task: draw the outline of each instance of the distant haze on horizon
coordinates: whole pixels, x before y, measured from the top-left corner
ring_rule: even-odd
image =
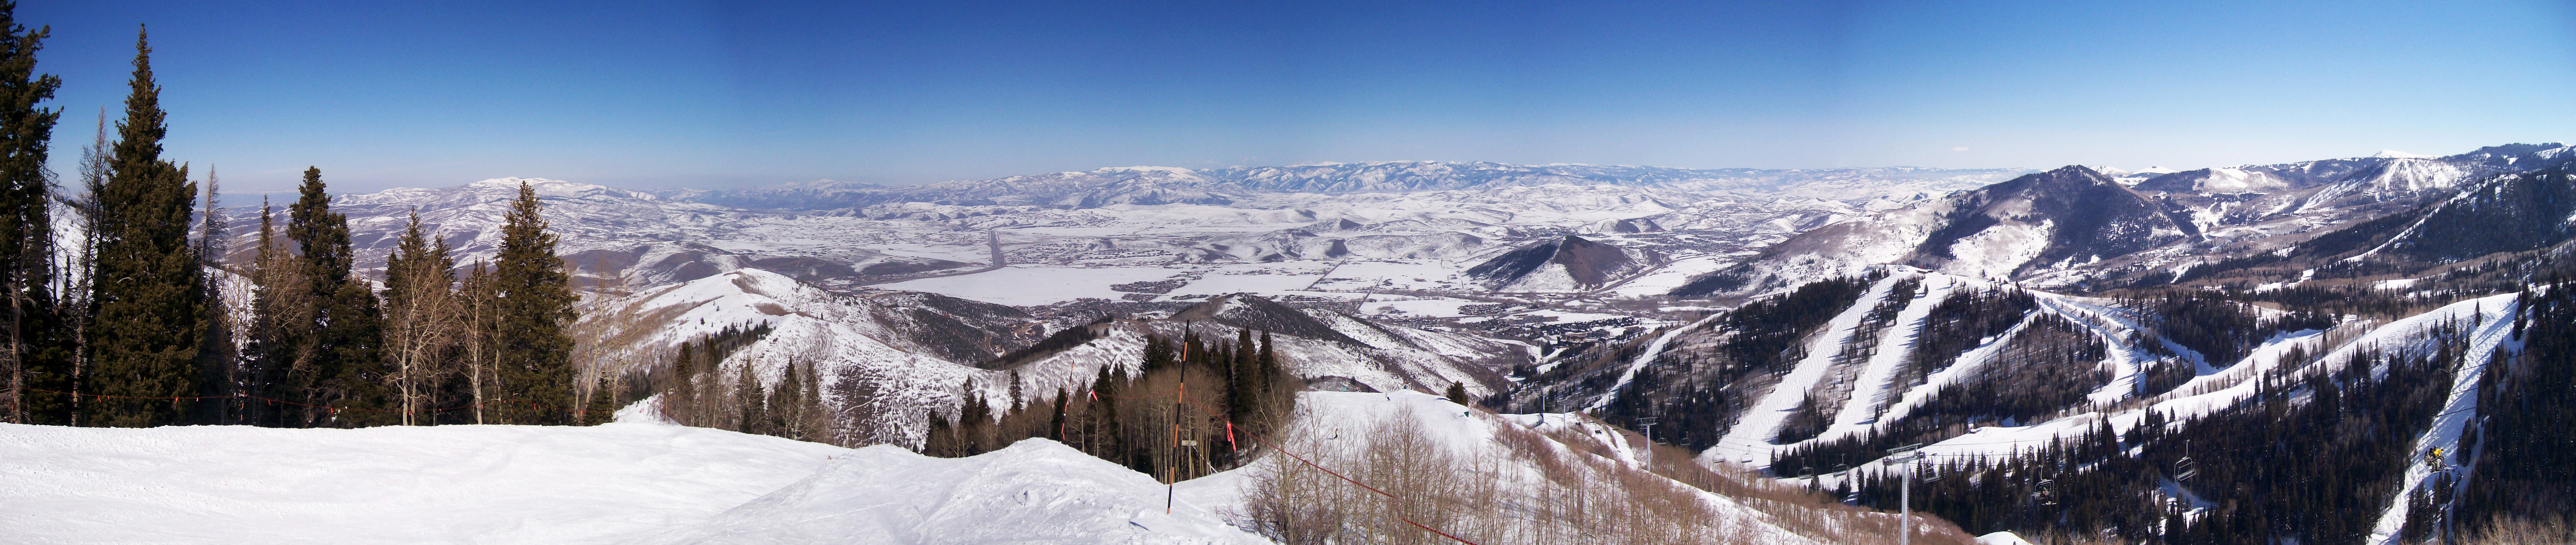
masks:
[[[2187,168],[2372,155],[2382,149],[2441,156],[2498,144],[2576,139],[2576,48],[2576,5],[2541,0],[2407,4],[2389,2],[2177,3],[2050,2],[1489,4],[1469,3],[824,4],[646,2],[607,3],[453,2],[416,5],[24,1],[19,22],[52,28],[38,70],[64,77],[53,164],[68,184],[100,109],[121,113],[137,24],[148,24],[171,129],[165,157],[220,170],[228,192],[289,191],[306,165],[319,166],[338,193],[444,186],[515,175],[626,187],[735,187],[829,179],[897,185],[1136,165],[1200,168],[1398,160],[1764,169],[1853,167],[2046,168],[2070,164]]]

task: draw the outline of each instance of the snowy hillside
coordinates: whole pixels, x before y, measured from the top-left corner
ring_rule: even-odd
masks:
[[[2112,258],[2168,244],[2197,239],[2197,228],[2169,216],[2155,203],[2099,173],[2078,165],[2008,181],[1813,231],[1789,239],[1732,268],[1699,279],[1673,292],[1676,296],[1695,297],[1755,294],[1791,287],[1801,280],[1822,275],[1852,274],[1873,264],[1903,263],[1956,274],[1995,279],[2015,279],[2034,269],[2058,268]]]
[[[759,269],[741,269],[600,303],[589,319],[620,332],[606,336],[632,339],[636,355],[620,361],[624,374],[666,369],[679,344],[763,326],[767,332],[727,355],[716,367],[728,377],[747,365],[763,383],[775,388],[789,364],[815,368],[823,391],[865,391],[864,397],[834,396],[832,408],[858,421],[844,423],[848,429],[869,430],[874,436],[836,438],[837,442],[919,444],[930,412],[954,414],[972,382],[981,398],[1008,400],[1015,376],[1024,392],[1086,389],[1102,368],[1137,369],[1147,334],[1178,337],[1190,329],[1212,338],[1231,338],[1244,329],[1274,333],[1285,369],[1306,378],[1339,377],[1381,391],[1417,388],[1435,391],[1460,382],[1482,395],[1505,388],[1502,371],[1528,361],[1527,345],[1475,336],[1377,324],[1324,309],[1296,309],[1250,295],[1224,295],[1169,315],[1099,320],[1079,327],[1088,338],[1010,360],[1002,357],[1051,335],[1063,336],[1015,309],[921,293],[879,290],[842,294]]]
[[[1561,239],[1538,242],[1511,250],[1467,269],[1465,273],[1497,292],[1559,292],[1592,290],[1610,286],[1664,263],[1665,257],[1655,252],[1623,248],[1570,235]]]
[[[1178,497],[1226,513],[1263,514],[1265,502],[1316,500],[1315,506],[1364,517],[1377,498],[1302,466],[1298,458],[1406,496],[1418,521],[1476,543],[1893,543],[1894,514],[1850,510],[1816,500],[1796,500],[1799,492],[1750,474],[1702,469],[1667,447],[1650,448],[1638,436],[1574,414],[1494,414],[1469,410],[1439,397],[1415,392],[1384,394],[1312,392],[1302,395],[1298,427],[1276,442],[1298,457],[1269,455],[1246,467],[1181,484]],[[1936,520],[1917,521],[1917,543],[1967,543],[1966,535]]]
[[[2290,250],[2325,233],[2406,212],[2508,174],[2544,170],[2576,156],[2565,144],[2515,144],[2444,157],[2372,157],[2186,170],[2140,179],[2125,171],[2107,172],[2071,166],[1817,228],[1781,242],[1734,266],[1702,275],[1673,293],[1688,297],[1751,295],[1793,287],[1798,279],[1856,272],[1869,265],[1903,263],[1959,274],[2013,280],[2051,289],[2095,289],[2107,284],[2172,282],[2179,274],[2201,264]]]

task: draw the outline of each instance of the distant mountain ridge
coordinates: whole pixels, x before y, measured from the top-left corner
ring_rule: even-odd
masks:
[[[1731,267],[1699,277],[1672,292],[1679,297],[1742,296],[1787,289],[1814,278],[1854,274],[1871,265],[1902,264],[1961,275],[2029,283],[2036,288],[2170,281],[2199,262],[2278,252],[2284,255],[2310,238],[2406,212],[2469,189],[2490,188],[2499,177],[2548,169],[2576,158],[2576,147],[2550,143],[2489,146],[2467,153],[2432,158],[2385,153],[2381,156],[2183,170],[2141,179],[2081,166],[2065,167],[1806,231]],[[2548,209],[2546,185],[2533,182],[2492,190],[2538,195],[2527,208]],[[2515,224],[2530,224],[2546,214],[2537,210],[2511,215]],[[2565,227],[2534,227],[2536,236],[2563,231]],[[2399,235],[2381,231],[2379,241]]]
[[[1260,192],[1338,194],[1474,190],[1551,185],[1605,185],[1666,188],[1743,197],[1816,198],[1855,201],[1911,192],[1944,192],[2007,179],[2028,169],[1943,169],[1904,167],[1820,169],[1694,169],[1614,165],[1518,165],[1484,162],[1440,162],[1418,161],[1205,169],[1137,166],[900,186],[843,183],[807,184],[728,190],[667,190],[660,194],[673,199],[755,209],[829,210],[903,202],[967,205],[1028,205],[1087,209],[1118,204],[1230,204]]]

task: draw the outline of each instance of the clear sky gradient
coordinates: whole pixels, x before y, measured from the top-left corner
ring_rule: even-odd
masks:
[[[187,2],[24,0],[20,22],[53,28],[39,70],[63,76],[55,168],[67,176],[102,107],[120,112],[137,24],[149,24],[171,126],[167,157],[220,169],[229,191],[289,190],[305,165],[319,165],[338,191],[445,186],[500,176],[542,177],[629,187],[725,187],[827,179],[906,183],[1135,165],[1198,167],[1401,160],[1780,168],[1855,166],[2046,167],[2068,164],[2193,167],[2369,155],[2381,149],[2444,155],[2495,143],[2576,140],[2576,8],[2565,2],[1678,2],[1663,4],[1464,2],[885,3],[513,2]]]

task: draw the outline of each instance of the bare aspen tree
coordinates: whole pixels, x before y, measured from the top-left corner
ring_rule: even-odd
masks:
[[[494,349],[489,331],[495,324],[498,318],[491,302],[492,290],[490,272],[486,264],[478,260],[469,270],[460,290],[461,321],[464,327],[462,343],[465,353],[464,363],[469,382],[476,425],[485,423],[485,403],[489,384],[496,375],[486,371]]]
[[[316,400],[321,387],[315,367],[316,345],[308,340],[311,323],[316,319],[318,303],[308,289],[307,270],[301,258],[287,249],[287,242],[277,236],[275,209],[264,200],[256,256],[252,274],[254,318],[250,333],[255,366],[251,373],[269,389],[259,392],[262,396],[283,396],[291,400]],[[278,407],[275,414],[263,415],[262,419],[272,424],[299,427],[310,425],[320,416],[309,408]]]
[[[444,371],[439,364],[464,331],[459,298],[454,295],[453,260],[443,239],[431,244],[423,234],[419,217],[415,210],[399,245],[387,259],[385,302],[387,356],[394,361],[403,425],[419,425],[418,413],[425,408],[422,403],[430,397],[429,386],[438,383]]]
[[[90,307],[94,300],[90,275],[95,269],[101,235],[98,217],[97,198],[104,190],[109,173],[108,134],[105,111],[102,107],[97,118],[97,128],[93,142],[84,146],[79,165],[81,194],[64,202],[66,206],[76,212],[80,239],[78,248],[63,265],[66,274],[56,275],[62,300],[56,308],[59,320],[70,325],[73,336],[70,425],[81,426],[85,415],[82,393],[92,361],[89,346],[90,332],[88,328]]]
[[[670,350],[646,344],[660,329],[645,326],[642,310],[645,298],[636,297],[629,281],[620,271],[612,271],[603,257],[590,268],[597,277],[581,290],[580,314],[583,318],[571,326],[570,333],[575,342],[571,358],[578,384],[582,385],[576,406],[589,407],[592,396],[607,395],[614,401],[624,396],[625,375],[639,372],[648,363],[668,360]],[[608,385],[609,391],[598,391],[602,384]]]

